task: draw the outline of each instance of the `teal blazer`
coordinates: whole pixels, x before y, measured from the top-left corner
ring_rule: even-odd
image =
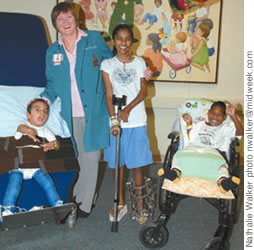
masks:
[[[77,45],[77,56],[75,72],[78,88],[84,110],[86,122],[85,131],[83,137],[84,146],[86,152],[99,150],[108,146],[109,144],[109,118],[106,103],[104,85],[102,79],[102,75],[100,70],[100,66],[103,59],[110,58],[114,56],[98,31],[84,31],[88,35],[81,38]],[[63,46],[56,42],[47,50],[46,57],[46,68],[47,86],[45,90],[41,95],[47,98],[52,102],[59,96],[61,100],[61,115],[66,122],[72,136],[75,152],[77,153],[75,142],[73,138],[72,127],[71,89],[70,86],[70,69],[68,60]],[[61,52],[63,59],[59,65],[54,65],[53,60],[53,55]]]

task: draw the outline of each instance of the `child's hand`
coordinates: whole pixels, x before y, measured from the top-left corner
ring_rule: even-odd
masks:
[[[123,120],[123,122],[128,122],[128,119],[130,111],[131,111],[128,107],[127,105],[123,110],[120,111],[119,117],[119,121]]]
[[[44,143],[46,144],[41,144],[41,148],[42,147],[44,152],[46,152],[50,150],[59,150],[60,146],[58,142],[59,141],[51,141],[53,142]]]
[[[192,125],[192,118],[188,113],[184,113],[182,117],[185,122],[186,122],[187,126]]]
[[[231,104],[227,104],[226,110],[226,114],[230,116],[231,117],[235,116],[235,113],[236,109],[235,105],[234,105],[230,103]]]
[[[36,137],[37,135],[37,133],[35,129],[28,127],[26,129],[26,133],[28,137],[29,137],[35,142],[40,142],[40,140]]]

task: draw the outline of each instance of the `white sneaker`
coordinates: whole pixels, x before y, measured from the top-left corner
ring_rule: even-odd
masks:
[[[126,215],[128,211],[127,209],[127,205],[118,205],[118,209],[117,220],[118,223],[124,216],[125,215]],[[114,216],[112,216],[109,212],[109,218],[110,222],[113,222],[114,220]]]
[[[2,206],[0,204],[0,226],[1,228],[2,220]]]
[[[2,217],[10,215],[14,214],[13,213],[13,211],[12,213],[10,209],[12,208],[9,206],[5,206],[7,207],[1,207],[3,208],[2,213]]]

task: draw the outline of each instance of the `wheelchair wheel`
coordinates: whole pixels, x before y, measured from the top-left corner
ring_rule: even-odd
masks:
[[[149,224],[148,224],[144,227],[141,230],[139,234],[139,239],[143,246],[147,248],[161,248],[167,243],[169,236],[168,230],[163,226],[162,226],[158,228],[156,223],[151,223]]]
[[[224,240],[220,237],[216,237],[212,239],[208,244],[204,250],[229,250],[229,242],[227,241],[222,241]]]

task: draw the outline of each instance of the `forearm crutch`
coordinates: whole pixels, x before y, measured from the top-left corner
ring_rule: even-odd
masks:
[[[119,130],[113,130],[112,134],[115,136],[116,136],[116,140],[115,159],[115,186],[114,201],[113,199],[114,205],[114,209],[113,220],[111,230],[111,232],[118,232],[118,223],[117,218],[118,212],[119,192],[119,147],[120,133],[117,131]],[[126,96],[122,96],[122,98],[119,98],[114,95],[112,97],[112,103],[113,105],[118,107],[117,110],[117,118],[119,121],[119,115],[123,105],[124,107],[126,104]]]

